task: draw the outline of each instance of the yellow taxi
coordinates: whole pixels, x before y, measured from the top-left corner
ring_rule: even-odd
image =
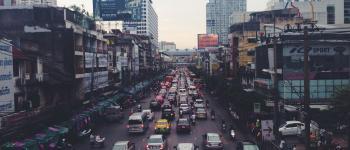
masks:
[[[164,119],[161,119],[157,121],[155,125],[155,133],[158,134],[170,133],[171,129],[171,124],[168,120]]]

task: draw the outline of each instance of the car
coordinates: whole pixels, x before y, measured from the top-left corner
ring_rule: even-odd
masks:
[[[191,112],[191,109],[187,103],[183,104],[185,103],[181,103],[179,107],[179,111],[181,111],[185,114],[187,114]]]
[[[168,145],[167,141],[163,135],[159,134],[153,134],[155,135],[151,135],[148,139],[148,141],[145,149],[148,150],[164,150],[168,149]]]
[[[196,93],[196,87],[192,85],[190,86],[189,87],[189,92],[188,90],[189,95],[191,95],[192,96],[195,91]]]
[[[158,95],[165,96],[167,92],[167,90],[166,89],[162,89],[160,90]]]
[[[136,144],[129,141],[119,141],[115,143],[112,150],[136,150],[135,145]]]
[[[194,104],[194,108],[197,108],[195,109],[200,108],[205,108],[205,105],[201,103],[196,103]]]
[[[154,100],[153,99],[150,103],[150,109],[153,110],[160,110],[161,109],[161,105],[158,101]]]
[[[155,133],[160,134],[170,133],[171,129],[171,124],[168,120],[164,119],[159,119],[155,124]]]
[[[282,136],[293,135],[301,135],[302,133],[305,129],[305,124],[299,121],[287,121],[279,127],[279,131]],[[311,121],[310,128],[311,131],[315,131],[319,129],[317,122]]]
[[[179,95],[187,95],[187,92],[185,88],[183,87],[181,87],[178,91]]]
[[[171,106],[170,102],[167,101],[163,103],[165,104],[162,105],[162,110],[165,109],[167,109],[172,108],[172,104]]]
[[[175,146],[174,147],[175,150],[197,150],[200,148],[192,143],[180,143]]]
[[[224,149],[224,147],[223,143],[221,139],[221,136],[217,133],[207,133],[203,135],[202,134],[203,140],[203,145],[204,149]]]
[[[146,113],[148,120],[153,120],[154,118],[154,114],[152,110],[148,109],[145,109],[141,112]]]
[[[196,99],[195,102],[195,104],[205,104],[204,100],[202,99]]]
[[[195,112],[195,114],[197,119],[207,119],[207,113],[206,109],[202,108],[197,108]]]
[[[177,120],[176,128],[176,132],[189,132],[187,133],[191,132],[191,127],[190,120],[187,118],[181,118]]]
[[[239,141],[237,144],[236,150],[259,150],[259,148],[254,142],[250,141]]]
[[[163,108],[161,117],[162,119],[173,120],[175,118],[175,114],[174,110],[170,109],[172,108],[166,108],[168,109],[164,109]]]
[[[161,106],[164,102],[164,96],[160,95],[157,95],[155,98],[155,100],[161,104]]]

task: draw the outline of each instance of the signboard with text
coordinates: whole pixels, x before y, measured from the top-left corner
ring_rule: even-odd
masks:
[[[346,75],[350,66],[348,62],[350,58],[350,45],[346,45],[344,44],[340,45],[329,43],[323,43],[316,45],[311,45],[309,49],[309,54],[310,74],[309,79],[321,79],[327,72],[332,73],[339,73],[344,72]],[[304,80],[303,64],[304,66],[304,49],[302,45],[285,45],[283,48],[283,79],[288,80]]]
[[[93,9],[95,17],[98,17],[105,21],[114,21],[123,20],[121,21],[128,20],[141,20],[142,14],[142,7],[141,0],[94,0],[93,3]]]
[[[0,40],[0,113],[4,113],[13,112],[15,111],[14,100],[14,89],[13,70],[13,62],[12,51],[12,47],[9,42]]]
[[[198,49],[203,49],[207,47],[217,47],[219,44],[219,38],[217,34],[198,34]]]
[[[262,135],[262,139],[265,141],[271,141],[275,139],[273,132],[273,120],[261,120],[261,125]]]

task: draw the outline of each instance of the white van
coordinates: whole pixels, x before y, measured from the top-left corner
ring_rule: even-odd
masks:
[[[149,126],[149,121],[146,113],[142,112],[136,112],[138,113],[134,113],[130,116],[129,117],[127,128],[129,133],[145,133]]]

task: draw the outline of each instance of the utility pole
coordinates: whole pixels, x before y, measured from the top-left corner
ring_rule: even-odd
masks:
[[[305,118],[304,116],[305,128],[305,134],[306,142],[305,140],[306,145],[306,149],[310,149],[310,122],[309,110],[310,100],[309,85],[310,81],[309,80],[309,59],[309,53],[308,32],[308,28],[306,25],[304,28],[304,112]]]
[[[278,79],[277,74],[278,76],[277,69],[277,38],[275,33],[276,23],[276,19],[274,15],[274,21],[273,34],[274,32],[273,39],[273,63],[272,80],[273,84],[272,95],[274,102],[274,129],[275,133],[278,133],[278,128],[280,123],[279,110],[279,102],[278,85]]]

